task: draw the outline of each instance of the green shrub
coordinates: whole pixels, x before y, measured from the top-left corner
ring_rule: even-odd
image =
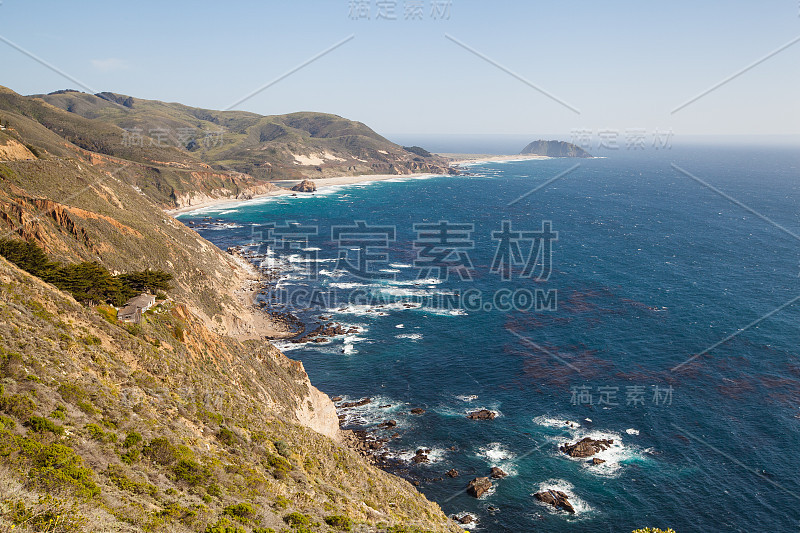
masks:
[[[351,519],[345,516],[339,515],[331,515],[324,518],[326,524],[337,529],[344,531],[351,531],[353,523]]]
[[[223,514],[227,515],[244,522],[248,521],[255,516],[255,511],[251,503],[240,503],[239,504],[231,505],[224,508]]]
[[[43,446],[39,441],[25,436],[14,436],[15,443],[18,447],[21,454],[27,457],[32,458],[39,453]]]
[[[207,494],[212,497],[220,497],[222,494],[222,490],[219,485],[215,484],[216,483],[211,483],[206,489]]]
[[[63,405],[58,405],[53,411],[50,415],[51,418],[57,418],[55,419],[65,420],[66,418],[66,407]]]
[[[293,512],[283,517],[283,521],[292,527],[309,526],[311,523],[311,517],[307,515],[297,512]]]
[[[223,426],[215,437],[223,443],[228,446],[232,446],[236,442],[237,438],[234,432],[227,428]]]
[[[117,311],[114,307],[107,305],[98,305],[95,309],[105,320],[113,324],[118,323],[117,316]]]
[[[168,439],[161,437],[157,437],[150,442],[143,450],[144,454],[156,463],[166,466],[171,465],[178,461],[179,457],[178,449],[170,443]]]
[[[273,455],[269,457],[267,462],[272,471],[273,476],[279,479],[283,479],[293,468],[293,465],[289,461],[282,457]]]
[[[83,342],[88,346],[93,346],[102,344],[101,343],[101,339],[98,337],[90,334],[83,338]]]
[[[64,435],[64,427],[57,425],[45,417],[33,416],[26,421],[24,425],[32,431],[36,433],[42,433],[49,432],[58,435]]]
[[[14,420],[8,417],[1,415],[0,416],[0,430],[7,429],[13,429],[17,426]]]
[[[278,440],[273,443],[279,455],[287,458],[291,456],[292,451],[290,446],[283,440]]]
[[[139,460],[140,456],[140,450],[137,448],[131,448],[126,452],[121,455],[121,459],[125,464],[130,465]]]
[[[122,444],[125,449],[130,448],[138,444],[143,440],[141,435],[134,431],[130,431],[126,436]]]
[[[77,385],[69,383],[63,383],[58,387],[58,391],[64,401],[75,404],[81,410],[88,414],[96,414],[97,410],[88,399],[88,395],[82,388]]]
[[[257,431],[252,431],[251,436],[251,441],[257,444],[263,443],[267,440],[267,436],[265,432],[260,430],[255,430]]]
[[[33,413],[36,407],[35,402],[27,396],[18,394],[16,394],[6,397],[0,398],[0,410],[13,415],[19,419],[24,420],[30,417]]]
[[[208,525],[205,530],[205,533],[245,533],[244,529],[235,525],[229,520],[226,518],[222,517],[213,525]]]
[[[182,459],[172,468],[177,478],[190,484],[191,485],[197,485],[206,481],[210,476],[209,470],[191,459]]]
[[[273,504],[274,507],[278,509],[286,509],[291,502],[290,501],[290,500],[282,496],[278,496]]]
[[[194,506],[190,508],[185,507],[177,503],[173,502],[168,504],[162,509],[154,513],[157,518],[175,520],[179,520],[185,523],[191,523],[198,515],[197,509],[202,506]]]
[[[0,457],[6,457],[16,452],[20,449],[16,441],[15,435],[9,431],[5,429],[0,429]]]
[[[116,442],[117,438],[118,438],[116,434],[112,432],[105,432],[96,424],[91,423],[86,425],[84,429],[86,430],[90,438],[99,442]]]
[[[137,494],[148,494],[153,497],[157,496],[158,491],[157,487],[149,483],[136,481],[131,479],[127,476],[122,468],[117,465],[109,465],[106,472],[107,476],[112,483],[122,490]]]
[[[92,480],[92,471],[84,467],[82,458],[71,448],[58,443],[53,443],[40,449],[34,458],[34,467],[30,472],[30,476],[39,482],[49,493],[59,489],[68,489],[83,497],[94,497],[101,491]]]
[[[68,505],[66,501],[54,498],[49,495],[42,495],[37,503],[27,505],[21,501],[4,500],[5,511],[3,517],[13,524],[10,529],[14,530],[16,526],[22,526],[19,530],[26,531],[61,533],[80,533],[86,530],[89,522],[79,513],[75,503]]]

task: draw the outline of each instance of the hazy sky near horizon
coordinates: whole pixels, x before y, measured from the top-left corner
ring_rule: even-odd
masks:
[[[574,131],[672,130],[675,136],[705,134],[800,134],[800,5],[797,0],[636,2],[632,1],[529,2],[462,0],[354,0],[234,2],[139,1],[133,2],[2,0],[0,7],[0,44],[1,84],[25,95],[70,88],[88,91],[109,91],[215,109],[224,109],[348,38],[345,42],[235,107],[267,115],[305,110],[330,112],[367,123],[382,134],[437,133],[502,134],[567,133]],[[9,42],[40,58],[84,86],[64,77],[11,46]],[[738,73],[736,77],[674,113],[676,108]],[[742,70],[795,40],[799,40],[741,74]]]

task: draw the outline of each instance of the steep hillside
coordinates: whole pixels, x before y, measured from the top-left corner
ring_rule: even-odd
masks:
[[[0,87],[0,116],[1,132],[15,141],[37,147],[33,154],[36,159],[51,161],[57,159],[79,160],[103,170],[116,173],[121,166],[135,168],[135,173],[118,172],[118,176],[163,207],[182,207],[194,201],[202,201],[211,198],[248,198],[271,190],[273,185],[235,171],[218,172],[183,150],[142,139],[140,144],[134,144],[125,139],[126,132],[119,127],[99,121],[86,119],[76,114],[59,109],[37,98],[23,97],[8,89]],[[0,161],[21,159],[16,156],[0,159]]]
[[[217,174],[229,193],[241,185],[230,174],[205,170],[189,157],[182,169],[141,161],[164,154],[144,151],[136,160],[88,149],[87,139],[101,139],[93,121],[36,100],[0,90],[0,148],[7,155],[0,163],[0,236],[34,241],[53,259],[65,262],[95,261],[115,273],[157,268],[174,276],[165,301],[148,313],[141,325],[118,323],[112,307],[88,307],[0,258],[0,495],[0,529],[15,525],[15,531],[205,531],[209,532],[330,531],[360,524],[368,531],[455,531],[457,527],[406,482],[372,467],[345,445],[332,402],[310,384],[301,363],[290,361],[264,339],[264,335],[279,336],[286,331],[252,306],[251,291],[257,287],[258,273],[241,260],[221,251],[163,212],[161,198],[176,194],[169,180],[180,180],[192,195],[208,192],[209,174]]]
[[[387,140],[363,124],[329,114],[305,112],[270,116],[238,111],[215,111],[109,93],[88,94],[75,91],[60,91],[55,94],[35,96],[51,105],[92,121],[143,133],[145,145],[157,144],[171,147],[181,152],[182,156],[208,164],[218,171],[233,170],[261,179],[294,179],[377,173],[450,172],[446,161],[433,155],[421,156]]]
[[[313,524],[291,531],[336,531],[336,524],[362,524],[377,532],[376,524],[415,526],[434,531],[457,531],[436,506],[428,502],[405,481],[367,465],[356,453],[337,443],[338,423],[330,401],[313,393],[301,363],[290,361],[268,344],[252,341],[242,344],[209,331],[181,305],[174,303],[156,308],[141,327],[123,327],[0,259],[0,373],[2,380],[0,408],[0,529],[15,523],[19,531],[215,531],[238,532],[282,530],[295,519]],[[316,417],[316,428],[330,433],[328,437],[297,423],[303,418]]]

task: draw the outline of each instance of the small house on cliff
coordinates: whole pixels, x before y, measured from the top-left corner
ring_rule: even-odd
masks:
[[[137,324],[141,322],[142,314],[149,309],[155,304],[155,295],[144,293],[131,299],[118,311],[117,316],[118,320]]]

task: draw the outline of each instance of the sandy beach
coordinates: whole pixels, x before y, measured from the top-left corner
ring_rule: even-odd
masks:
[[[300,180],[277,180],[270,183],[279,188],[264,194],[255,195],[251,198],[226,198],[212,199],[176,209],[166,210],[167,214],[174,216],[204,208],[244,202],[251,199],[283,195],[296,194],[301,195],[314,193],[305,193],[290,191],[291,187],[300,182]],[[441,153],[437,155],[447,158],[451,166],[456,166],[489,162],[501,162],[550,159],[546,156],[513,154],[513,155],[470,154]],[[387,174],[344,176],[328,178],[313,179],[318,189],[330,186],[345,185],[402,178],[418,178],[434,176],[432,174],[419,173],[415,174]]]
[[[279,180],[271,183],[279,188],[264,194],[255,195],[250,198],[226,198],[212,199],[176,209],[164,210],[169,216],[174,216],[204,208],[244,202],[254,199],[274,196],[289,195],[306,195],[314,193],[295,192],[289,189],[301,180]],[[414,174],[386,174],[345,176],[312,180],[316,185],[318,190],[330,186],[345,185],[402,178],[421,178],[434,176],[434,174],[424,173]]]
[[[521,155],[523,154],[507,155],[477,154],[464,154],[440,153],[439,155],[448,159],[451,165],[456,166],[467,164],[472,164],[488,162],[497,162],[518,161],[531,160],[550,159],[546,156],[536,155]]]

